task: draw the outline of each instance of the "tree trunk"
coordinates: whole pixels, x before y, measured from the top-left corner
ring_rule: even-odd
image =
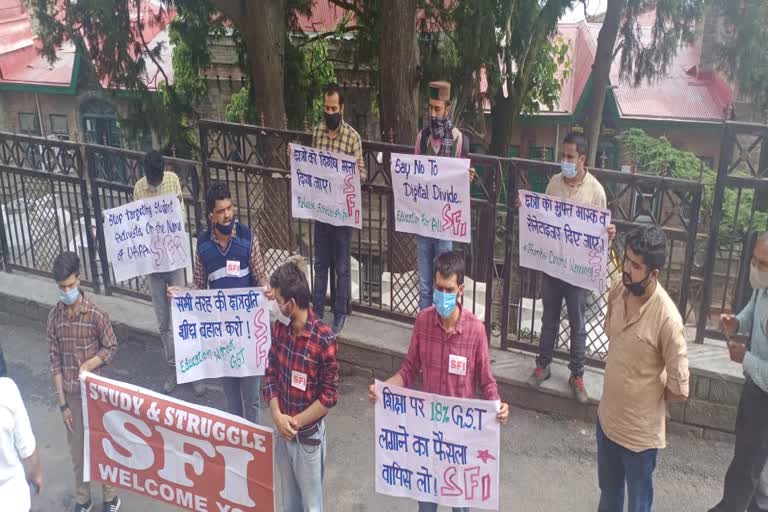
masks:
[[[384,140],[392,129],[395,143],[413,144],[416,136],[419,110],[418,105],[418,69],[419,61],[417,41],[416,20],[417,0],[381,0],[381,32],[379,53],[381,104],[380,124]]]
[[[263,115],[265,124],[270,127],[285,128],[284,72],[287,0],[268,0],[257,2],[246,0],[211,0],[213,5],[228,17],[240,30],[246,47],[249,66],[250,79],[257,112]]]
[[[585,126],[585,132],[589,145],[589,151],[587,165],[591,167],[595,167],[598,146],[602,123],[603,112],[610,80],[610,72],[614,56],[614,50],[622,17],[626,7],[627,0],[608,0],[605,18],[599,34],[595,60],[592,67],[591,98]]]

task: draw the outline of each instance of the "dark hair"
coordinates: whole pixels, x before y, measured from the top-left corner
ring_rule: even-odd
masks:
[[[309,309],[310,297],[310,291],[306,275],[302,272],[297,264],[293,260],[283,264],[274,271],[270,278],[270,286],[279,290],[282,297],[287,302],[293,299],[300,308],[305,309]]]
[[[143,161],[144,167],[144,173],[148,181],[154,184],[162,181],[164,169],[163,158],[161,153],[153,150],[146,154]]]
[[[228,185],[223,182],[213,182],[209,187],[206,193],[206,201],[207,213],[212,213],[216,206],[216,202],[220,200],[231,199],[231,194]]]
[[[626,235],[625,240],[625,244],[627,248],[631,248],[633,252],[642,257],[645,265],[651,270],[659,270],[664,267],[666,256],[667,238],[663,231],[658,227],[654,225],[637,227]]]
[[[7,367],[3,352],[1,346],[0,349],[0,377],[6,377],[7,375]]]
[[[53,263],[52,270],[53,277],[56,282],[63,281],[73,274],[79,276],[80,272],[80,260],[78,256],[75,252],[68,251],[60,254],[56,257]]]
[[[582,134],[577,132],[569,132],[565,137],[562,144],[575,144],[579,156],[583,156],[587,154],[588,149],[588,145],[586,137]]]
[[[453,275],[456,275],[458,285],[464,284],[465,262],[463,253],[456,251],[450,251],[441,254],[434,259],[434,274],[436,277],[438,273],[443,277],[448,278]]]
[[[330,83],[323,88],[324,97],[331,96],[335,94],[338,95],[339,101],[339,105],[342,106],[344,105],[344,98],[343,93],[340,87],[337,83]]]

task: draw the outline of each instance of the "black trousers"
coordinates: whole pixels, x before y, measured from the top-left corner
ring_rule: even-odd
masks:
[[[723,500],[709,512],[762,512],[756,502],[756,493],[762,471],[768,459],[768,395],[747,377],[739,403],[736,424],[736,436],[734,456],[725,477]]]

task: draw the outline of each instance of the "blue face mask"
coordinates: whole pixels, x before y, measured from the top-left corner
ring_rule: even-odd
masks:
[[[234,220],[228,224],[224,225],[217,223],[215,225],[216,230],[223,235],[227,236],[231,234],[235,224]]]
[[[561,161],[561,170],[564,176],[568,178],[573,178],[577,176],[578,172],[577,168],[576,163],[567,162],[565,161]]]
[[[68,306],[74,304],[80,296],[79,288],[75,287],[66,292],[60,291],[60,301],[64,304]]]
[[[449,317],[456,307],[457,305],[457,293],[452,293],[442,292],[438,290],[434,290],[433,295],[433,302],[440,317],[445,318]]]

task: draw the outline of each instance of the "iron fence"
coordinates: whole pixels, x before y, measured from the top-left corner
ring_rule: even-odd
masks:
[[[3,206],[0,238],[4,267],[47,273],[57,252],[71,248],[72,240],[82,256],[85,281],[106,291],[148,298],[146,285],[141,277],[117,284],[107,257],[102,221],[105,210],[132,200],[134,183],[143,175],[143,153],[104,146],[77,144],[0,133],[0,192]],[[291,255],[300,254],[309,262],[308,273],[312,283],[314,243],[311,221],[292,219],[288,143],[311,144],[310,133],[208,121],[200,122],[200,161],[165,158],[166,166],[178,174],[182,183],[192,255],[197,234],[206,227],[205,191],[214,180],[228,183],[239,220],[257,232],[267,268],[270,273]],[[471,160],[479,175],[472,186],[472,243],[456,245],[466,256],[467,266],[464,305],[484,320],[488,334],[503,348],[514,347],[535,351],[541,327],[541,273],[519,267],[517,254],[519,217],[513,200],[521,188],[543,192],[549,177],[560,170],[554,163],[471,154]],[[366,141],[362,147],[368,176],[362,185],[363,203],[362,229],[355,231],[352,250],[353,309],[412,322],[418,309],[418,285],[415,236],[395,231],[390,161],[393,153],[412,153],[413,147]],[[672,242],[663,283],[686,318],[704,292],[698,291],[707,283],[691,262],[696,258],[703,183],[595,169],[593,173],[603,185],[620,235],[636,225],[655,223],[663,228]],[[607,341],[602,327],[606,304],[604,294],[592,294],[587,313],[589,360],[600,365],[607,353]],[[567,316],[563,307],[556,351],[564,357],[570,348]],[[616,279],[618,252],[614,249],[606,270],[610,279]],[[61,226],[54,211],[61,204],[70,213]],[[53,213],[36,203],[50,191]]]

